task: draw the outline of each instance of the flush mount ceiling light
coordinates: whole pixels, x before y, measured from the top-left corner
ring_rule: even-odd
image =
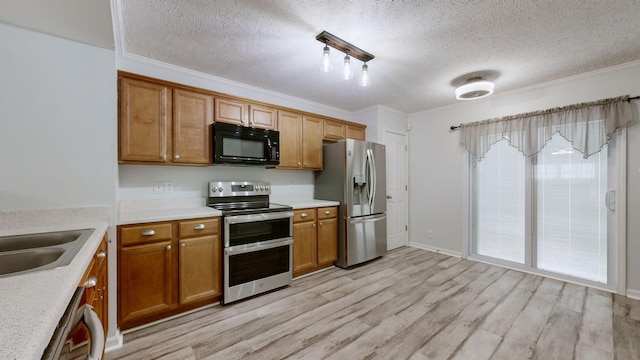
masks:
[[[456,99],[461,100],[473,100],[482,98],[490,96],[494,91],[494,83],[483,79],[480,77],[475,77],[469,79],[466,84],[459,87],[455,91]]]
[[[362,86],[369,86],[369,78],[367,62],[373,59],[373,55],[357,47],[326,31],[321,32],[315,39],[325,44],[323,51],[323,59],[322,72],[329,72],[331,68],[329,57],[329,47],[331,47],[346,54],[343,65],[342,77],[347,80],[353,78],[353,73],[351,65],[351,57],[355,58],[363,62],[362,71],[362,76],[359,83]]]

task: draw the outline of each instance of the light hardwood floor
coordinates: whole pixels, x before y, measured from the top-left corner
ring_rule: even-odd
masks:
[[[125,335],[123,348],[106,353],[105,359],[225,359],[411,359],[415,360],[456,359],[614,359],[625,360],[640,359],[640,301],[585,287],[414,248],[408,247],[390,252],[381,259],[352,270],[332,269],[296,280],[289,287],[240,302],[206,309]]]

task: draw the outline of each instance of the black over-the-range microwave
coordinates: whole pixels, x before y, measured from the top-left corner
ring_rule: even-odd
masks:
[[[219,122],[214,124],[213,139],[213,148],[214,164],[230,164],[247,165],[274,166],[279,164],[280,153],[279,141],[279,131],[265,129],[245,127]]]

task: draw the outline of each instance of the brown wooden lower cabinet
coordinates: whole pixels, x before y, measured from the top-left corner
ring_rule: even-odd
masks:
[[[204,218],[118,226],[118,323],[121,330],[125,330],[178,313],[215,302],[222,293],[222,269],[220,235],[220,218]]]
[[[295,277],[332,266],[337,259],[337,207],[316,208],[295,210],[293,222],[293,276]]]

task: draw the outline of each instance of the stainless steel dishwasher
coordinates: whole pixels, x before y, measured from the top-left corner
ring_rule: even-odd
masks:
[[[78,287],[73,296],[54,333],[50,342],[43,355],[42,359],[51,360],[68,360],[66,359],[98,360],[102,359],[105,345],[105,338],[103,326],[98,316],[93,310],[92,306],[85,303],[85,287]]]

